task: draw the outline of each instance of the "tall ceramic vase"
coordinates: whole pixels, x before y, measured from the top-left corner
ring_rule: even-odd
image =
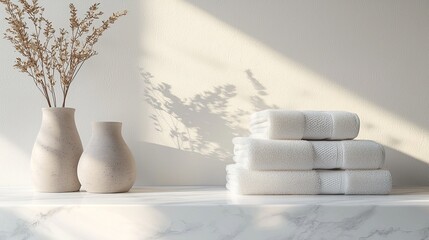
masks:
[[[135,162],[131,152],[124,140],[121,133],[122,123],[118,122],[94,122],[92,136],[88,145],[81,157],[78,167],[78,176],[83,188],[88,192],[99,193],[107,193],[128,192],[134,183],[136,176]]]
[[[83,151],[82,144],[76,126],[74,117],[75,109],[71,108],[42,108],[42,124],[34,145],[31,157],[32,177],[34,187],[36,191],[45,192],[69,192],[78,191],[81,186],[77,176],[77,167],[79,159]]]

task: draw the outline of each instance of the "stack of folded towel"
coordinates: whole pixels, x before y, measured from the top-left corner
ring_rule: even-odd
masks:
[[[252,134],[250,138],[238,137],[233,139],[234,147],[234,164],[227,166],[227,188],[234,193],[245,194],[388,194],[392,187],[392,182],[390,172],[386,170],[380,170],[384,162],[385,155],[383,146],[373,141],[367,140],[351,140],[358,136],[360,122],[357,114],[347,112],[335,111],[326,112],[320,111],[304,111],[266,110],[252,114],[250,128]]]

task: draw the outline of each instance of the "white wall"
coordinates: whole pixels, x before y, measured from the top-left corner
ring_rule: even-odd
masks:
[[[429,185],[429,50],[429,1],[269,1],[190,1],[111,1],[102,2],[103,11],[108,12],[126,8],[130,14],[119,21],[103,37],[98,48],[100,55],[91,60],[80,73],[70,96],[70,106],[77,108],[76,118],[83,142],[87,143],[90,136],[90,122],[94,120],[118,120],[124,122],[124,134],[137,159],[139,170],[137,185],[162,185],[225,184],[224,165],[231,162],[231,137],[247,134],[247,119],[251,112],[271,107],[294,109],[344,110],[356,112],[361,116],[361,139],[373,139],[385,145],[387,150],[386,168],[392,171],[394,185]],[[40,124],[40,108],[43,102],[30,80],[12,68],[14,54],[9,43],[3,40],[0,46],[1,55],[0,62],[0,185],[28,185],[31,147]],[[65,3],[49,1],[45,6],[54,20],[60,20],[68,13]],[[84,1],[74,1],[81,10],[89,5]],[[0,30],[5,31],[4,20],[0,25]]]

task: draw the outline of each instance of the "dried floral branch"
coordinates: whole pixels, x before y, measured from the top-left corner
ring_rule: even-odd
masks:
[[[97,27],[92,25],[104,14],[99,9],[99,3],[96,3],[91,6],[82,19],[78,19],[78,12],[76,8],[73,4],[69,5],[70,12],[69,25],[70,31],[60,27],[58,33],[54,28],[52,22],[47,19],[43,16],[45,9],[38,4],[38,0],[18,0],[18,3],[13,3],[12,0],[0,0],[0,3],[4,5],[7,16],[5,19],[9,25],[9,27],[4,34],[4,38],[10,41],[14,47],[22,56],[16,58],[14,67],[30,76],[38,89],[43,95],[47,102],[49,107],[57,107],[57,98],[55,88],[58,77],[63,97],[61,106],[65,107],[66,101],[71,84],[86,61],[97,53],[94,49],[95,45],[104,32],[122,16],[126,15],[127,11],[113,13],[107,20],[101,21],[101,25]],[[32,32],[28,27],[27,22],[31,24]]]

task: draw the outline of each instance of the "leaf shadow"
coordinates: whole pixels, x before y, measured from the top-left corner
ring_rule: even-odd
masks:
[[[248,135],[247,129],[241,125],[243,118],[247,119],[251,110],[258,111],[269,108],[278,108],[277,106],[268,104],[265,99],[269,95],[266,89],[259,80],[256,79],[250,69],[244,71],[247,77],[256,93],[250,97],[249,101],[253,108],[247,110],[239,106],[235,106],[232,102],[239,94],[236,86],[232,84],[228,84],[218,85],[187,98],[183,98],[174,93],[171,85],[167,83],[157,81],[151,73],[141,69],[140,72],[144,85],[144,97],[147,104],[153,108],[153,113],[149,116],[156,131],[161,134],[168,134],[172,144],[179,150],[196,152],[206,156],[224,161],[230,159],[232,155],[232,149],[231,138],[238,136],[243,136]]]

